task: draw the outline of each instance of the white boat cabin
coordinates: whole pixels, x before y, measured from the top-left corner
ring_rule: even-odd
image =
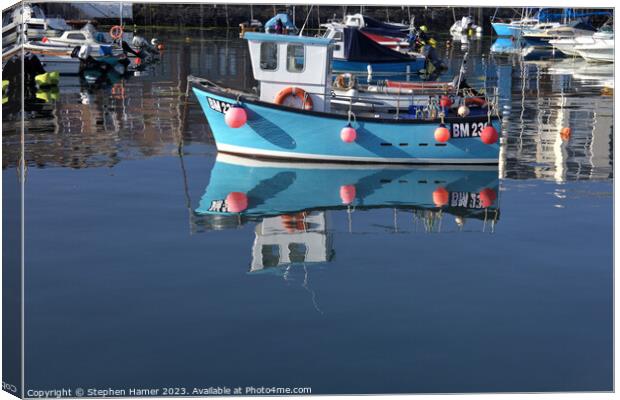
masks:
[[[332,40],[324,38],[272,34],[253,32],[246,32],[244,37],[248,42],[254,76],[256,80],[260,82],[260,100],[273,103],[280,93],[290,87],[294,90],[301,89],[312,99],[313,111],[329,111],[329,99],[331,91],[331,66],[333,54]]]

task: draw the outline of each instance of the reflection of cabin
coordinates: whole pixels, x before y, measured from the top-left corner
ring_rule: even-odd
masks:
[[[286,266],[295,263],[313,263],[330,261],[333,251],[332,247],[331,236],[327,231],[326,217],[324,212],[303,212],[299,213],[266,218],[256,226],[256,235],[252,250],[251,272],[257,271],[272,267]]]

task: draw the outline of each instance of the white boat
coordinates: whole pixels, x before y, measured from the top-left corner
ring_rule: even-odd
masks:
[[[461,19],[454,22],[450,29],[450,33],[453,37],[456,36],[467,35],[471,36],[475,34],[482,34],[482,27],[477,25],[473,22],[473,18],[470,16],[463,16]]]
[[[590,44],[584,44],[575,46],[575,51],[588,62],[614,62],[614,33],[607,31],[601,31],[596,33],[592,37],[594,42]]]
[[[7,47],[17,42],[17,39],[20,34],[24,34],[26,40],[36,40],[45,37],[54,37],[60,35],[64,31],[72,28],[61,18],[47,18],[41,8],[36,5],[23,4],[17,7],[11,12],[6,12],[3,18],[2,31],[2,42],[3,48]],[[22,32],[22,21],[24,25],[24,32]]]
[[[107,55],[113,55],[121,53],[122,49],[115,43],[107,39],[106,34],[96,31],[94,27],[90,24],[86,24],[81,30],[67,30],[57,37],[45,37],[39,41],[31,41],[30,44],[31,49],[50,50],[48,49],[57,50],[63,49],[70,54],[74,48],[86,45],[90,46],[92,56]]]
[[[550,23],[540,24],[533,28],[524,31],[523,38],[528,45],[554,47],[549,41],[556,39],[560,39],[592,36],[597,30],[589,24],[578,21],[573,21],[566,24],[562,24]]]
[[[579,54],[574,47],[584,45],[590,45],[594,43],[593,34],[588,35],[583,35],[571,37],[566,37],[553,39],[548,42],[556,49],[569,56],[579,56]]]

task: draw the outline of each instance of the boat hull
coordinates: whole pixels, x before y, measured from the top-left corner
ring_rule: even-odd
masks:
[[[523,27],[516,25],[512,25],[508,23],[501,23],[497,22],[491,24],[494,30],[498,36],[510,36],[518,38],[522,35]]]
[[[247,99],[241,101],[249,119],[242,127],[234,129],[226,125],[223,112],[236,102],[236,96],[193,82],[193,90],[209,122],[218,150],[223,152],[263,157],[291,159],[370,163],[401,163],[498,164],[499,143],[488,145],[483,143],[478,135],[488,121],[487,116],[460,118],[446,118],[446,125],[455,136],[446,143],[438,143],[434,137],[434,131],[439,126],[440,120],[424,120],[361,118],[350,121],[357,132],[357,139],[352,143],[342,142],[339,132],[348,124],[347,115],[300,110]],[[498,117],[489,119],[499,133],[501,125]]]

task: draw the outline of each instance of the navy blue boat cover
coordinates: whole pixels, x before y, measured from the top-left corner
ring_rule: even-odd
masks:
[[[366,26],[362,28],[362,31],[374,34],[392,37],[401,38],[403,39],[407,37],[408,29],[404,27],[397,25],[382,22],[373,18],[364,15],[363,17]]]
[[[389,23],[382,22],[378,20],[368,16],[364,15],[363,17],[366,28],[375,28],[382,29],[388,31],[400,31],[407,30],[407,28],[402,26]]]
[[[403,53],[393,50],[374,41],[356,28],[350,27],[343,28],[344,34],[344,56],[347,61],[368,62],[376,63],[391,62],[412,61],[413,58]]]

